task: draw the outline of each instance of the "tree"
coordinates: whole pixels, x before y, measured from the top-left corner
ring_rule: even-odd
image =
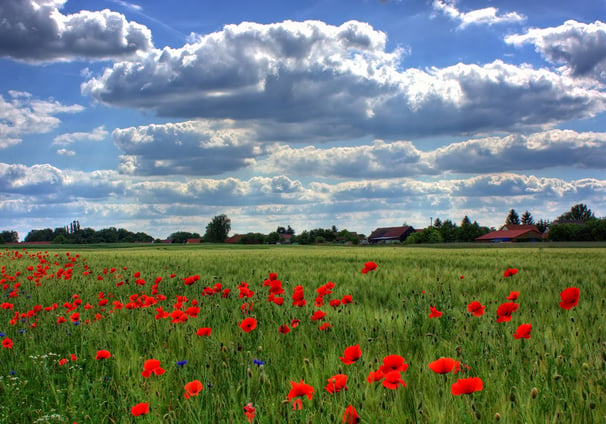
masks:
[[[471,225],[471,221],[469,217],[466,214],[461,223],[461,226],[467,225]]]
[[[183,231],[179,231],[179,232],[172,233],[168,238],[171,242],[172,243],[186,243],[188,239],[194,239],[201,238],[200,234],[196,233],[187,232]]]
[[[527,209],[522,215],[521,218],[521,224],[526,225],[534,225],[535,223],[534,219],[531,214]]]
[[[434,221],[433,226],[437,228],[440,228],[442,225],[442,220],[441,222],[440,218],[436,218]]]
[[[549,220],[539,219],[540,220],[536,222],[537,229],[538,228],[541,233],[544,233],[550,225],[550,221]]]
[[[214,217],[211,221],[206,227],[206,232],[204,236],[205,240],[210,242],[217,243],[223,243],[227,237],[228,234],[231,229],[231,221],[225,214],[221,214]]]
[[[3,231],[0,235],[0,242],[7,243],[18,243],[19,241],[19,236],[17,231],[10,231],[6,230],[8,231]]]
[[[520,223],[520,219],[518,213],[513,209],[511,209],[508,216],[507,217],[505,223],[505,225],[511,225],[511,224],[515,225],[519,225]]]
[[[557,220],[564,221],[580,221],[585,222],[592,219],[595,219],[595,216],[591,210],[586,205],[581,203],[582,204],[577,204],[571,207],[570,211],[563,214]]]
[[[295,230],[289,225],[288,225],[286,230],[285,233],[286,234],[291,235],[291,236],[295,234]]]

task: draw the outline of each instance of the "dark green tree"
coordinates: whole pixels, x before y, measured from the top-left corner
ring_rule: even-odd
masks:
[[[527,209],[522,215],[520,219],[522,225],[534,225],[535,223],[534,219],[531,214]]]
[[[595,216],[591,210],[587,205],[580,203],[582,204],[577,204],[571,207],[570,211],[563,214],[557,220],[564,221],[580,221],[585,222],[592,219],[595,219]]]
[[[211,221],[206,227],[206,232],[204,236],[204,239],[209,242],[218,243],[223,243],[227,237],[228,234],[231,229],[231,220],[225,214],[221,214],[214,217]]]
[[[186,243],[188,239],[201,238],[200,234],[196,233],[187,232],[183,231],[179,231],[179,232],[172,233],[168,238],[171,242],[172,243]]]
[[[433,226],[437,228],[440,228],[442,225],[442,220],[441,222],[440,218],[436,218],[433,223]]]
[[[0,242],[7,243],[18,243],[19,241],[19,236],[17,231],[10,231],[6,230],[1,232],[0,235]]]
[[[539,219],[540,220],[536,222],[537,229],[538,228],[541,233],[544,233],[550,225],[550,221],[549,220]]]
[[[505,225],[513,224],[515,225],[519,225],[520,223],[520,219],[518,213],[514,210],[516,209],[511,209],[508,216],[507,217],[505,223]]]

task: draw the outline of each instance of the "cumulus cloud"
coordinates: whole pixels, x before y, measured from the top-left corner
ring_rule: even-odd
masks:
[[[97,11],[81,11],[75,14],[65,15],[59,11],[68,0],[3,0],[0,5],[0,57],[7,57],[19,61],[34,63],[83,59],[92,60],[123,58],[152,48],[151,32],[148,28],[135,22],[128,22],[124,15],[107,10]]]
[[[508,173],[451,180],[420,181],[412,178],[397,178],[368,181],[344,181],[336,183],[305,182],[283,175],[245,179],[229,178],[216,179],[196,178],[179,181],[159,177],[151,178],[125,176],[113,171],[80,172],[60,169],[47,165],[26,166],[0,163],[0,210],[7,226],[20,222],[19,231],[32,229],[32,223],[73,217],[83,223],[94,222],[98,225],[123,225],[132,230],[145,231],[156,236],[165,236],[177,230],[194,226],[203,229],[210,218],[218,213],[228,213],[239,232],[257,231],[270,232],[278,225],[290,224],[300,231],[334,223],[338,226],[366,232],[377,226],[398,225],[405,221],[417,227],[424,227],[430,216],[459,220],[463,217],[454,215],[466,213],[483,225],[498,225],[511,207],[529,209],[538,217],[552,218],[569,209],[572,204],[582,202],[588,204],[599,213],[595,206],[603,203],[606,181],[597,179],[566,180]]]
[[[72,144],[77,142],[88,141],[92,141],[96,142],[101,141],[107,137],[108,133],[103,126],[99,126],[90,132],[83,132],[65,133],[55,137],[52,145],[57,145],[64,146]]]
[[[43,134],[51,131],[59,125],[61,121],[55,115],[63,113],[74,113],[81,112],[85,108],[79,105],[63,105],[57,101],[49,101],[36,99],[29,93],[25,92],[9,91],[7,100],[0,93],[0,149],[6,148],[12,145],[19,144],[22,140],[22,136],[28,134]]]
[[[433,8],[436,12],[440,12],[454,20],[459,22],[458,28],[462,29],[471,25],[490,25],[508,23],[515,23],[522,22],[526,20],[525,16],[516,12],[510,12],[503,14],[499,14],[499,8],[491,7],[464,12],[459,11],[456,6],[456,0],[433,0]]]
[[[305,176],[367,179],[376,178],[393,178],[436,175],[446,173],[457,173],[461,174],[476,173],[480,174],[566,166],[570,167],[603,169],[606,162],[606,133],[590,132],[578,132],[570,130],[551,130],[528,135],[516,134],[499,137],[487,137],[457,142],[429,151],[421,151],[410,141],[387,142],[376,139],[373,144],[347,147],[320,148],[313,145],[300,148],[284,145],[279,145],[271,149],[268,158],[257,162],[255,168],[261,172],[287,172],[293,175]]]
[[[245,127],[237,127],[233,121],[189,121],[178,123],[157,124],[113,130],[112,136],[117,147],[124,153],[121,157],[120,171],[126,174],[139,175],[167,175],[171,174],[194,175],[215,175],[249,166],[264,151],[256,140],[256,133]]]
[[[342,137],[370,135],[379,138],[386,138],[536,128],[568,120],[591,117],[605,109],[606,95],[598,89],[579,86],[573,78],[549,70],[507,64],[499,60],[483,65],[458,64],[444,68],[416,69],[400,69],[401,50],[386,51],[386,35],[365,23],[351,21],[335,27],[318,21],[286,22],[265,25],[252,23],[225,26],[222,31],[198,37],[196,42],[177,49],[152,50],[138,61],[118,62],[82,85],[82,91],[107,104],[154,111],[157,115],[173,117],[271,121],[274,131],[284,124],[287,136],[293,137],[295,125],[318,123],[322,128],[338,128]],[[339,135],[333,130],[327,134]]]
[[[527,44],[535,45],[535,50],[551,63],[564,65],[567,72],[574,76],[591,76],[602,81],[606,81],[606,23],[599,21],[587,24],[568,19],[564,24],[557,27],[542,28],[533,28],[522,34],[514,34],[505,38],[506,42],[517,47]]]

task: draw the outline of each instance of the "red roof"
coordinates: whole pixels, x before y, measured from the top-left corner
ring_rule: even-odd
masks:
[[[239,241],[239,240],[244,236],[240,234],[236,234],[232,236],[227,238],[225,241],[225,243],[238,243]]]
[[[375,229],[372,233],[368,238],[371,239],[399,239],[405,232],[410,231],[414,231],[413,227],[407,226],[401,226],[399,227],[391,227],[379,228]]]
[[[511,230],[517,230],[530,229],[536,231],[540,233],[540,231],[536,225],[532,224],[533,225],[525,224],[504,224],[500,229],[500,231]]]
[[[504,230],[494,231],[486,234],[475,239],[478,240],[483,240],[506,239],[514,239],[519,237],[530,232],[536,233],[537,238],[542,238],[542,234],[538,230],[534,230],[530,228],[524,229]]]

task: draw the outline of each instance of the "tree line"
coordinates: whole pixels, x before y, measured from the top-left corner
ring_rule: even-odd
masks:
[[[573,206],[552,222],[544,219],[535,220],[531,213],[527,210],[520,216],[514,208],[510,210],[503,225],[535,225],[541,233],[547,232],[549,241],[606,241],[606,218],[597,218],[587,205],[581,203]],[[63,227],[30,230],[23,242],[50,242],[59,244],[126,243],[145,243],[161,241],[143,232],[132,232],[122,228],[111,227],[98,230],[91,228],[82,228],[79,221],[75,220]],[[366,236],[344,229],[340,230],[334,225],[330,228],[319,228],[303,231],[297,235],[294,229],[289,225],[285,227],[279,225],[276,230],[268,234],[253,232],[240,235],[237,242],[241,244],[273,244],[284,242],[303,244],[331,243],[336,242],[359,244]],[[406,244],[430,243],[469,242],[495,229],[482,226],[465,215],[459,226],[449,219],[443,220],[436,218],[429,227],[410,235],[406,240]],[[173,233],[166,240],[172,243],[185,243],[190,239],[198,239],[202,242],[221,243],[225,242],[231,229],[231,220],[226,214],[214,216],[207,225],[203,234],[181,231]],[[19,243],[19,236],[16,231],[0,231],[0,243]]]

